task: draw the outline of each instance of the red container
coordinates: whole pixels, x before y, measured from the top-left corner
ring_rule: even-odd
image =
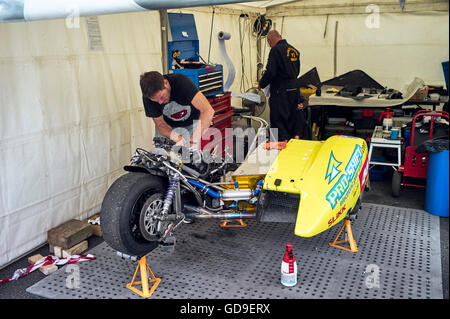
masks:
[[[211,128],[215,128],[218,130],[210,130],[211,136],[207,136],[209,135],[208,131],[202,138],[201,145],[201,149],[214,150],[217,144],[221,144],[218,150],[217,156],[224,156],[223,150],[227,144],[231,150],[232,145],[232,141],[231,130],[225,130],[232,127],[232,117],[234,113],[231,107],[231,92],[226,92],[228,93],[218,95],[208,99],[215,112],[212,122]]]

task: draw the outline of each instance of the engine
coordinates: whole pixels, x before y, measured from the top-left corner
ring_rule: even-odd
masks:
[[[224,158],[215,155],[207,151],[197,150],[181,146],[176,146],[173,141],[165,137],[155,137],[154,140],[155,149],[162,149],[168,152],[175,153],[182,162],[185,167],[187,166],[197,172],[199,178],[206,179],[211,182],[219,181],[222,176],[224,176],[233,160],[227,153]]]

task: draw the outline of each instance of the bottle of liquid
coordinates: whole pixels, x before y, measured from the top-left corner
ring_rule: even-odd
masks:
[[[297,283],[297,265],[292,249],[292,244],[287,242],[285,252],[282,262],[281,267],[281,283],[286,286],[291,287],[296,285]]]
[[[379,122],[384,117],[382,124],[383,130],[383,132],[389,132],[391,129],[393,125],[393,121],[392,117],[394,114],[394,112],[390,112],[390,108],[387,108],[386,112],[381,112],[380,116],[378,120]]]

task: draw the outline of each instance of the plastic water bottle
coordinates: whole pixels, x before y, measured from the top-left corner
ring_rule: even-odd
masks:
[[[296,285],[297,283],[297,265],[292,249],[292,244],[287,242],[285,252],[282,262],[281,267],[281,283],[286,286],[291,287]]]

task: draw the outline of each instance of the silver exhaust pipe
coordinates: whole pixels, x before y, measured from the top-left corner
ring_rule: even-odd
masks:
[[[223,213],[217,213],[209,210],[205,208],[188,205],[184,205],[185,210],[191,211],[189,212],[185,212],[185,216],[201,219],[225,219],[230,220],[235,219],[252,218],[256,218],[256,213],[251,212],[239,211],[235,211]]]

